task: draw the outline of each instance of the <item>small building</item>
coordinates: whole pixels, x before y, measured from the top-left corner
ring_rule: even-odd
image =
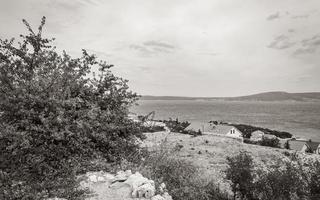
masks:
[[[269,139],[276,139],[277,137],[277,136],[270,134],[264,134],[263,137]]]
[[[301,151],[306,142],[305,141],[293,140],[289,140],[289,143],[290,149],[298,151]]]
[[[236,138],[243,138],[243,133],[235,127],[231,126],[230,125],[230,129],[226,134],[226,136]]]
[[[242,142],[243,142],[243,134],[240,130],[235,127],[231,125],[226,125],[222,124],[224,125],[217,125],[213,130],[213,131],[215,134],[228,137],[238,139]]]
[[[314,142],[310,140],[306,142],[305,143],[302,148],[301,150],[302,152],[311,153],[320,154],[320,143],[318,142]]]
[[[255,141],[261,141],[263,138],[265,134],[265,133],[259,130],[252,132],[251,135],[250,140]]]

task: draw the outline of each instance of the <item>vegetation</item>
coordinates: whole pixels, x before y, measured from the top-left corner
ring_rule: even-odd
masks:
[[[42,37],[42,30],[45,23],[44,17],[36,33],[24,19],[23,21],[29,31],[29,35],[21,35],[22,41],[16,43],[14,39],[8,40],[0,40],[0,194],[0,199],[40,199],[57,196],[72,199],[80,197],[83,192],[77,189],[76,175],[86,167],[90,166],[91,161],[99,158],[109,162],[115,162],[126,156],[130,152],[136,151],[135,137],[142,138],[139,126],[127,117],[129,106],[137,100],[137,95],[128,89],[127,81],[114,75],[110,70],[112,66],[103,61],[98,61],[94,55],[90,55],[84,50],[81,58],[73,58],[64,51],[61,56],[50,44],[53,39],[46,39]],[[90,73],[90,68],[100,68],[97,75]]]
[[[260,144],[262,146],[267,146],[276,148],[280,148],[280,142],[278,138],[274,138],[262,137],[262,140],[257,143]]]
[[[143,126],[142,124],[141,128],[141,132],[146,133],[150,133],[162,131],[165,131],[165,128],[162,126],[154,125],[156,126]]]
[[[166,184],[168,192],[175,200],[195,200],[193,199],[202,200],[228,200],[229,198],[228,194],[220,189],[218,185],[215,184],[214,180],[204,177],[198,167],[191,163],[191,162],[177,157],[175,153],[178,149],[169,150],[165,146],[161,146],[160,148],[153,152],[149,153],[145,160],[141,163],[140,159],[137,163],[139,163],[140,167],[138,170],[148,177],[155,181],[157,185],[164,183]],[[131,169],[134,167],[130,166],[129,168]]]
[[[275,148],[280,148],[280,140],[278,138],[274,138],[262,137],[263,138],[259,141],[253,141],[247,138],[244,138],[244,143],[259,145],[263,146],[267,146]]]
[[[231,186],[233,194],[234,194],[233,199],[240,197],[240,199],[253,199],[253,187],[254,189],[253,182],[253,161],[250,155],[249,155],[244,152],[240,152],[240,154],[233,157],[227,157],[227,161],[228,167],[226,171],[226,179],[231,181]]]
[[[186,129],[191,123],[187,121],[180,122],[177,117],[175,120],[169,118],[169,120],[158,120],[160,121],[166,124],[166,125],[170,130],[171,132],[175,132],[179,133],[192,135],[196,136],[198,135],[202,135],[202,133],[200,129],[198,131],[190,129],[188,130]]]
[[[312,199],[310,200],[318,199],[320,195],[319,185],[320,175],[320,169],[319,171],[320,162],[308,163],[302,164],[293,156],[290,160],[279,162],[272,167],[266,170],[258,169],[253,165],[252,158],[249,154],[242,152],[240,154],[232,157],[228,157],[228,167],[226,171],[226,178],[231,181],[232,190],[234,194],[234,198],[239,197],[240,199],[255,200],[268,200],[270,199],[279,200]],[[307,166],[307,170],[303,168]]]

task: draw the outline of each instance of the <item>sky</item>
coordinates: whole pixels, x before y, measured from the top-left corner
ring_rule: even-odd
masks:
[[[271,91],[304,92],[320,92],[320,0],[170,0],[26,0],[0,0],[0,39],[16,37],[27,31],[21,20],[26,19],[35,29],[39,25],[42,16],[46,16],[47,20],[43,33],[47,37],[56,37],[55,45],[59,51],[64,50],[74,56],[79,56],[83,48],[94,54],[100,59],[116,66],[112,69],[114,73],[129,80],[129,85],[132,90],[142,95],[194,96],[209,97],[236,96]]]

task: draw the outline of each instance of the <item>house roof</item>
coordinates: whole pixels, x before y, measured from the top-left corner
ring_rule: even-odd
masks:
[[[300,151],[305,144],[307,142],[295,140],[289,140],[290,149],[297,150],[295,151]]]
[[[316,151],[320,144],[319,142],[317,142],[307,141],[306,144],[312,151]]]
[[[237,129],[236,128],[234,126],[226,125],[219,125],[215,126],[211,132],[213,132],[219,134],[225,134],[231,130],[233,128]],[[242,131],[239,131],[237,128],[238,131],[240,132]]]

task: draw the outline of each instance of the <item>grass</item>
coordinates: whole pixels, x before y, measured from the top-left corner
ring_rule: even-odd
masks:
[[[241,151],[244,151],[250,154],[253,158],[254,165],[256,168],[263,169],[268,168],[277,164],[281,160],[287,159],[286,152],[290,154],[294,153],[295,151],[248,144],[242,143],[234,139],[212,135],[205,135],[194,137],[185,134],[173,133],[158,132],[154,133],[150,133],[146,134],[147,138],[145,143],[149,150],[155,151],[159,151],[159,149],[176,149],[175,153],[170,155],[177,159],[181,159],[195,166],[201,172],[203,177],[209,177],[224,191],[226,191],[231,194],[229,183],[225,178],[225,174],[224,172],[227,166],[226,158],[237,154]],[[314,155],[305,155],[298,153],[302,160],[320,159],[320,156]]]

